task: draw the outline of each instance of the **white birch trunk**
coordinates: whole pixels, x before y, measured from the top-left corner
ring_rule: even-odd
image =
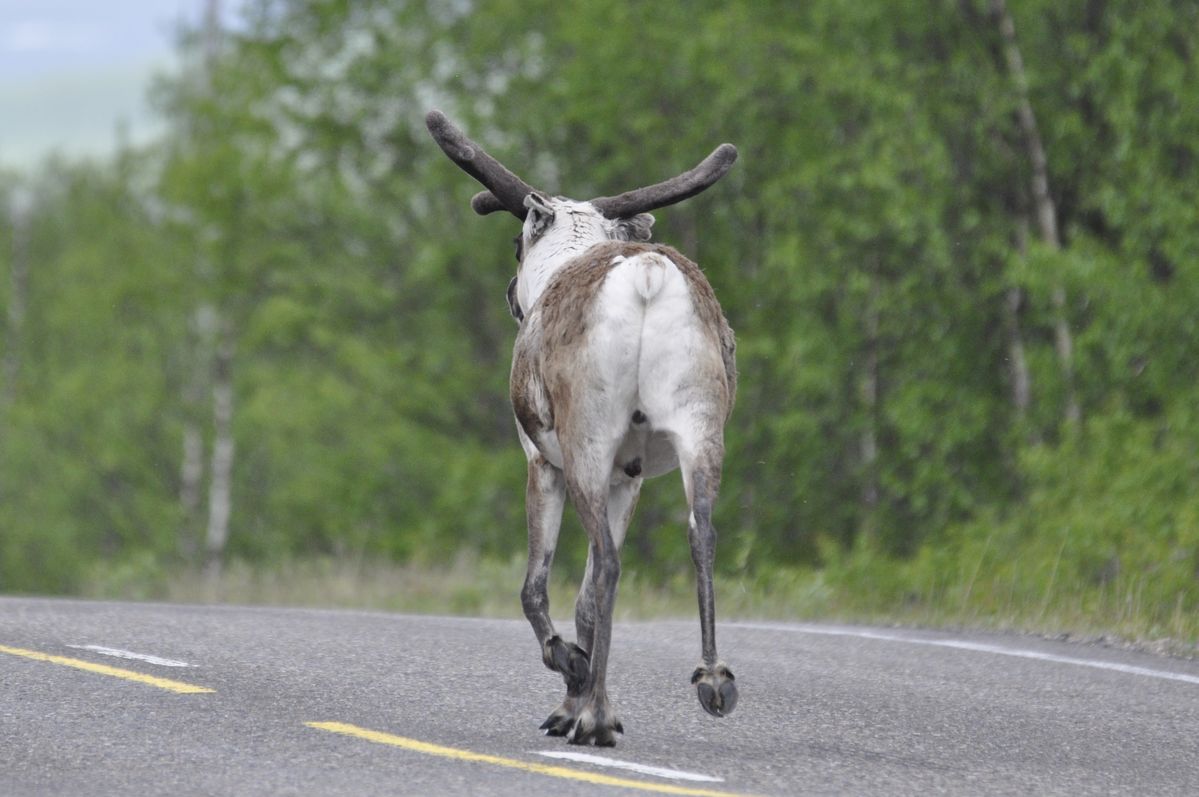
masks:
[[[1031,400],[1031,381],[1024,350],[1019,322],[1019,312],[1023,302],[1023,293],[1019,287],[1012,287],[1007,290],[1005,297],[1005,324],[1008,340],[1008,356],[1011,373],[1012,402],[1018,418],[1022,420],[1026,418]]]
[[[1031,190],[1039,233],[1043,242],[1054,252],[1061,250],[1061,242],[1056,219],[1056,209],[1050,191],[1048,176],[1047,159],[1030,99],[1028,81],[1021,54],[1016,38],[1014,22],[1004,0],[991,0],[991,9],[1003,38],[1005,59],[1017,93],[1017,115],[1025,140],[1032,169]],[[1070,425],[1075,423],[1082,417],[1075,390],[1072,336],[1066,314],[1067,296],[1064,286],[1059,282],[1054,287],[1051,294],[1055,315],[1055,347],[1060,364],[1066,397],[1065,419]]]
[[[1011,375],[1012,402],[1018,418],[1023,421],[1027,416],[1031,400],[1031,379],[1026,360],[1020,325],[1019,315],[1023,302],[1023,291],[1018,287],[1013,286],[1006,290],[1004,308],[1004,322]],[[1017,228],[1016,246],[1021,258],[1027,256],[1028,223],[1022,218]]]
[[[234,395],[232,378],[234,347],[231,332],[222,326],[222,334],[214,358],[212,395],[213,401],[213,446],[210,470],[211,476],[209,488],[208,521],[205,541],[206,557],[206,571],[213,582],[218,581],[222,571],[232,509],[232,476],[235,449],[233,435]]]
[[[234,446],[232,433],[233,411],[232,365],[233,347],[231,330],[219,307],[203,304],[196,309],[198,341],[201,356],[200,365],[210,381],[212,401],[213,441],[209,469],[208,514],[204,540],[205,570],[211,589],[216,590],[222,573],[232,511],[232,477]],[[203,51],[205,91],[212,92],[211,80],[217,61],[221,36],[220,0],[206,0],[203,28]],[[203,437],[197,428],[185,429],[184,450],[184,468],[189,470],[196,493],[194,500],[198,503],[203,474]],[[188,463],[188,456],[197,455],[197,463]],[[199,136],[205,133],[192,129],[192,136]]]
[[[196,532],[204,470],[203,457],[204,452],[203,437],[198,426],[189,420],[185,425],[183,433],[179,496],[181,516],[178,549],[185,561],[192,562],[197,554]]]
[[[197,562],[200,551],[201,502],[205,475],[205,439],[201,419],[205,405],[205,398],[211,390],[211,373],[216,331],[216,313],[210,305],[202,304],[194,311],[187,353],[191,361],[191,370],[182,392],[184,411],[179,491],[180,525],[177,548],[186,562]]]

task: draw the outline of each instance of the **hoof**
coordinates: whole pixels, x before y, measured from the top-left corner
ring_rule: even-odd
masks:
[[[568,734],[575,722],[573,715],[564,712],[560,709],[551,714],[541,725],[540,729],[544,731],[545,735],[553,737],[560,737]]]
[[[709,668],[705,665],[700,665],[691,676],[691,683],[696,686],[699,702],[707,713],[716,717],[722,717],[732,713],[737,703],[738,693],[733,673],[723,663],[717,663],[714,668]]]
[[[567,736],[575,723],[578,707],[578,699],[568,696],[561,706],[557,709],[540,725],[540,729],[548,736],[559,737]]]
[[[583,708],[579,713],[567,737],[569,743],[577,745],[588,745],[593,744],[598,747],[610,747],[616,745],[615,733],[624,734],[622,723],[612,713],[610,708],[591,705]]]
[[[588,654],[576,644],[564,642],[560,636],[554,635],[543,645],[543,660],[548,668],[563,675],[569,694],[574,694],[581,691],[589,675],[590,665]]]

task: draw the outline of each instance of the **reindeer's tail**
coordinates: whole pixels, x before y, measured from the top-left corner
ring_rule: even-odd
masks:
[[[653,299],[661,290],[665,281],[667,269],[674,269],[673,263],[658,253],[648,253],[641,255],[638,259],[642,267],[635,281],[635,286],[640,296],[647,302]]]

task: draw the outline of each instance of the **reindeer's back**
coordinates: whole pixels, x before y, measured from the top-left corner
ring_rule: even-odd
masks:
[[[530,438],[565,425],[591,429],[622,426],[636,411],[664,424],[680,403],[703,397],[713,422],[723,423],[732,407],[736,384],[733,336],[707,280],[696,265],[671,247],[646,243],[610,242],[595,246],[563,267],[554,277],[527,316],[517,340],[513,364],[512,397],[518,420]]]
[[[612,241],[596,245],[563,267],[553,279],[538,302],[541,307],[543,328],[553,331],[558,342],[567,343],[584,334],[595,319],[593,310],[597,294],[612,270],[631,258],[648,254],[660,256],[671,262],[685,281],[694,311],[704,327],[716,335],[721,348],[731,398],[736,389],[735,346],[734,335],[725,318],[711,286],[699,267],[673,247],[661,244]]]

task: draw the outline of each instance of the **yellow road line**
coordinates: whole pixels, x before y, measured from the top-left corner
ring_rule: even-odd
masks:
[[[483,763],[544,775],[603,785],[676,795],[689,795],[695,797],[747,797],[729,792],[635,780],[563,767],[524,761],[443,746],[409,738],[371,730],[340,722],[305,722],[308,727],[358,738],[373,742],[431,755],[463,761]]]
[[[177,681],[144,674],[133,671],[73,658],[43,653],[36,651],[0,645],[0,652],[33,660],[47,662],[149,685],[180,694],[211,693],[216,690],[208,688]]]

